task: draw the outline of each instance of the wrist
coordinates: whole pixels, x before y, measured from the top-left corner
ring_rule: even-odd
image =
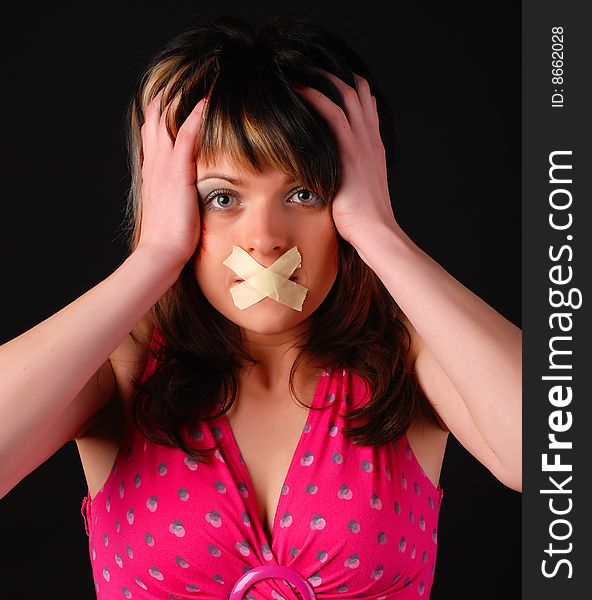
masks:
[[[148,269],[156,272],[171,285],[177,280],[187,260],[183,258],[177,253],[156,246],[146,245],[139,245],[126,260],[141,263]]]
[[[394,244],[394,245],[409,249],[415,245],[411,239],[397,224],[391,225],[383,223],[377,223],[370,226],[365,226],[358,229],[355,236],[348,240],[365,262],[370,266],[369,259],[378,250]]]

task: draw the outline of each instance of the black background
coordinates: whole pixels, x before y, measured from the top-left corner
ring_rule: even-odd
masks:
[[[394,3],[364,2],[348,8],[336,2],[261,3],[141,2],[63,4],[55,7],[24,3],[4,15],[2,44],[7,62],[3,74],[3,192],[0,245],[3,260],[0,344],[8,341],[58,311],[109,275],[126,257],[120,230],[128,183],[123,134],[125,108],[139,73],[151,55],[178,29],[194,24],[196,14],[212,17],[227,13],[261,24],[273,14],[317,15],[332,23],[364,57],[379,80],[395,115],[398,143],[389,178],[396,219],[414,241],[459,280],[515,324],[521,326],[520,53],[521,3],[476,3],[471,6]],[[37,598],[45,592],[82,600],[94,597],[87,541],[79,508],[87,486],[74,442],[70,442],[20,483],[0,503],[3,583],[14,584],[11,599]],[[444,492],[438,536],[439,550],[431,599],[520,598],[521,557],[521,495],[503,486],[450,435],[440,482]]]

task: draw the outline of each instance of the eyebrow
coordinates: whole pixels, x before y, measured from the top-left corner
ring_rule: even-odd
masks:
[[[203,177],[197,180],[197,183],[200,183],[209,179],[221,179],[229,182],[234,185],[241,186],[243,185],[243,181],[241,180],[222,173],[206,173]],[[287,185],[296,181],[292,178],[286,176],[285,183]]]

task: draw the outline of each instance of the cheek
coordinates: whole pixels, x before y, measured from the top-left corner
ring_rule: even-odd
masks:
[[[196,255],[196,262],[199,266],[200,262],[207,268],[226,259],[224,253],[228,247],[228,232],[222,228],[214,226],[206,219],[202,221],[200,238],[198,247],[198,251]]]
[[[326,295],[330,290],[336,278],[339,267],[339,250],[337,238],[332,231],[323,231],[324,237],[319,236],[315,245],[309,246],[312,260],[311,266],[318,286],[316,292],[322,295]],[[318,239],[323,239],[324,243],[319,248]]]
[[[222,263],[226,256],[222,256],[223,252],[223,245],[216,242],[215,237],[207,233],[200,238],[200,246],[196,255],[193,266],[193,270],[198,284],[204,293],[215,287],[217,282],[219,283],[223,274],[224,267]]]
[[[326,228],[328,229],[323,232],[323,237],[318,239],[322,239],[326,240],[324,247],[324,260],[323,260],[325,269],[333,274],[337,272],[339,263],[339,246],[337,232],[331,220],[331,226]]]

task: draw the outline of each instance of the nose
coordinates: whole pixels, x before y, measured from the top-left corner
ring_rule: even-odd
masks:
[[[271,204],[261,203],[251,203],[240,225],[239,242],[243,249],[250,253],[255,260],[266,267],[270,266],[275,260],[294,245],[289,221],[283,213]]]

